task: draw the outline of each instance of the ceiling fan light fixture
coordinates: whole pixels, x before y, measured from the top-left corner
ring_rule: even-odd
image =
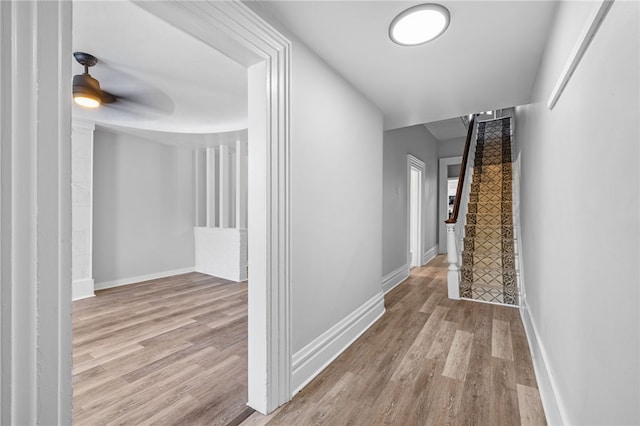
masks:
[[[73,77],[73,101],[77,104],[86,108],[98,108],[102,102],[102,98],[100,95],[100,85],[96,79],[87,74],[81,74]]]
[[[96,108],[100,106],[100,102],[96,99],[91,97],[85,96],[74,96],[74,101],[77,105],[88,108]]]
[[[87,73],[79,75],[75,75],[73,79],[73,97],[75,103],[81,106],[89,108],[95,108],[101,105],[102,101],[101,91],[100,89],[99,82]]]
[[[73,76],[73,98],[75,103],[83,107],[90,108],[96,108],[105,103],[104,94],[100,87],[99,82],[88,73],[88,68],[96,65],[98,62],[97,58],[90,54],[83,52],[74,52],[73,55],[78,63],[84,67],[84,73]]]
[[[414,46],[423,44],[433,40],[443,34],[448,27],[450,19],[450,13],[444,6],[437,4],[429,3],[415,6],[405,10],[395,17],[392,21],[389,28],[389,36],[394,43],[404,46]]]

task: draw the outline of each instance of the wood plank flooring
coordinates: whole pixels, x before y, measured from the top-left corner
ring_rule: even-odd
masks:
[[[427,266],[413,269],[410,278],[388,294],[385,299],[387,313],[290,402],[269,416],[263,416],[246,407],[247,319],[247,285],[194,273],[96,292],[97,297],[74,302],[74,424],[79,425],[121,424],[126,425],[158,424],[163,425],[315,425],[545,425],[527,341],[517,309],[468,301],[451,301],[446,296],[446,258],[441,255]]]
[[[73,302],[73,341],[74,425],[124,424],[129,425],[159,424],[202,425],[236,425],[255,411],[246,406],[247,396],[247,283],[237,283],[197,273],[183,275],[99,291],[96,297]]]
[[[386,312],[368,331],[287,404],[266,417],[256,413],[243,422],[242,426],[267,425],[546,425],[539,396],[528,345],[518,309],[469,301],[451,301],[446,296],[446,256],[439,256],[425,267],[414,268],[409,279],[390,292],[385,298]]]

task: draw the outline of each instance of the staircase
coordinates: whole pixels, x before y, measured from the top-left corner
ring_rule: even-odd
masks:
[[[481,301],[511,305],[519,305],[516,278],[512,194],[511,118],[507,117],[478,123],[477,139],[472,180],[467,211],[461,270],[460,297]]]

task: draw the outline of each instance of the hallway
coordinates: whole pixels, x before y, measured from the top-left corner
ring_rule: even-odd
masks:
[[[380,320],[287,404],[269,416],[254,413],[242,425],[306,425],[315,424],[338,425],[438,425],[451,424],[498,425],[542,425],[546,423],[539,396],[528,344],[518,310],[514,308],[474,302],[449,300],[446,296],[446,256],[441,255],[423,267],[413,269],[410,278],[386,295],[385,301],[386,313]]]

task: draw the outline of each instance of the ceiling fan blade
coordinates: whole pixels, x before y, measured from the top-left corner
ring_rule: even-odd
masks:
[[[114,95],[109,92],[102,90],[101,97],[102,103],[105,104],[110,104],[116,102],[118,98]]]

